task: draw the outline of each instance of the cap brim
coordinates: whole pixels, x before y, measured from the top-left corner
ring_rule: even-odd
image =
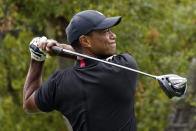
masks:
[[[112,17],[104,19],[99,25],[92,29],[96,30],[101,29],[105,29],[110,28],[119,24],[121,20],[121,16],[116,16],[118,17]]]

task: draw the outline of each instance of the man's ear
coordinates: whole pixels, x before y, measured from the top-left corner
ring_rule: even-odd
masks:
[[[82,35],[81,37],[80,35],[79,41],[82,47],[87,48],[91,47],[91,43],[88,37],[89,36]]]

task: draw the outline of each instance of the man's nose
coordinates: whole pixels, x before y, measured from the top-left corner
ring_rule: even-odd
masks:
[[[112,39],[116,39],[116,34],[111,31],[110,32],[110,38]]]

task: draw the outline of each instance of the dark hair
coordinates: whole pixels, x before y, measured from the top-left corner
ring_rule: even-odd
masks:
[[[75,50],[78,52],[82,51],[81,50],[81,45],[78,39],[76,40],[75,41],[71,43],[71,45],[74,49]]]

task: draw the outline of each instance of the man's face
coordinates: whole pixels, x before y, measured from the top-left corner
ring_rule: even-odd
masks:
[[[89,49],[90,52],[94,55],[98,57],[102,57],[102,58],[110,56],[115,54],[116,52],[116,41],[115,43],[116,35],[109,29],[105,29],[103,30],[96,30],[92,31],[88,38],[91,45],[91,47]]]

